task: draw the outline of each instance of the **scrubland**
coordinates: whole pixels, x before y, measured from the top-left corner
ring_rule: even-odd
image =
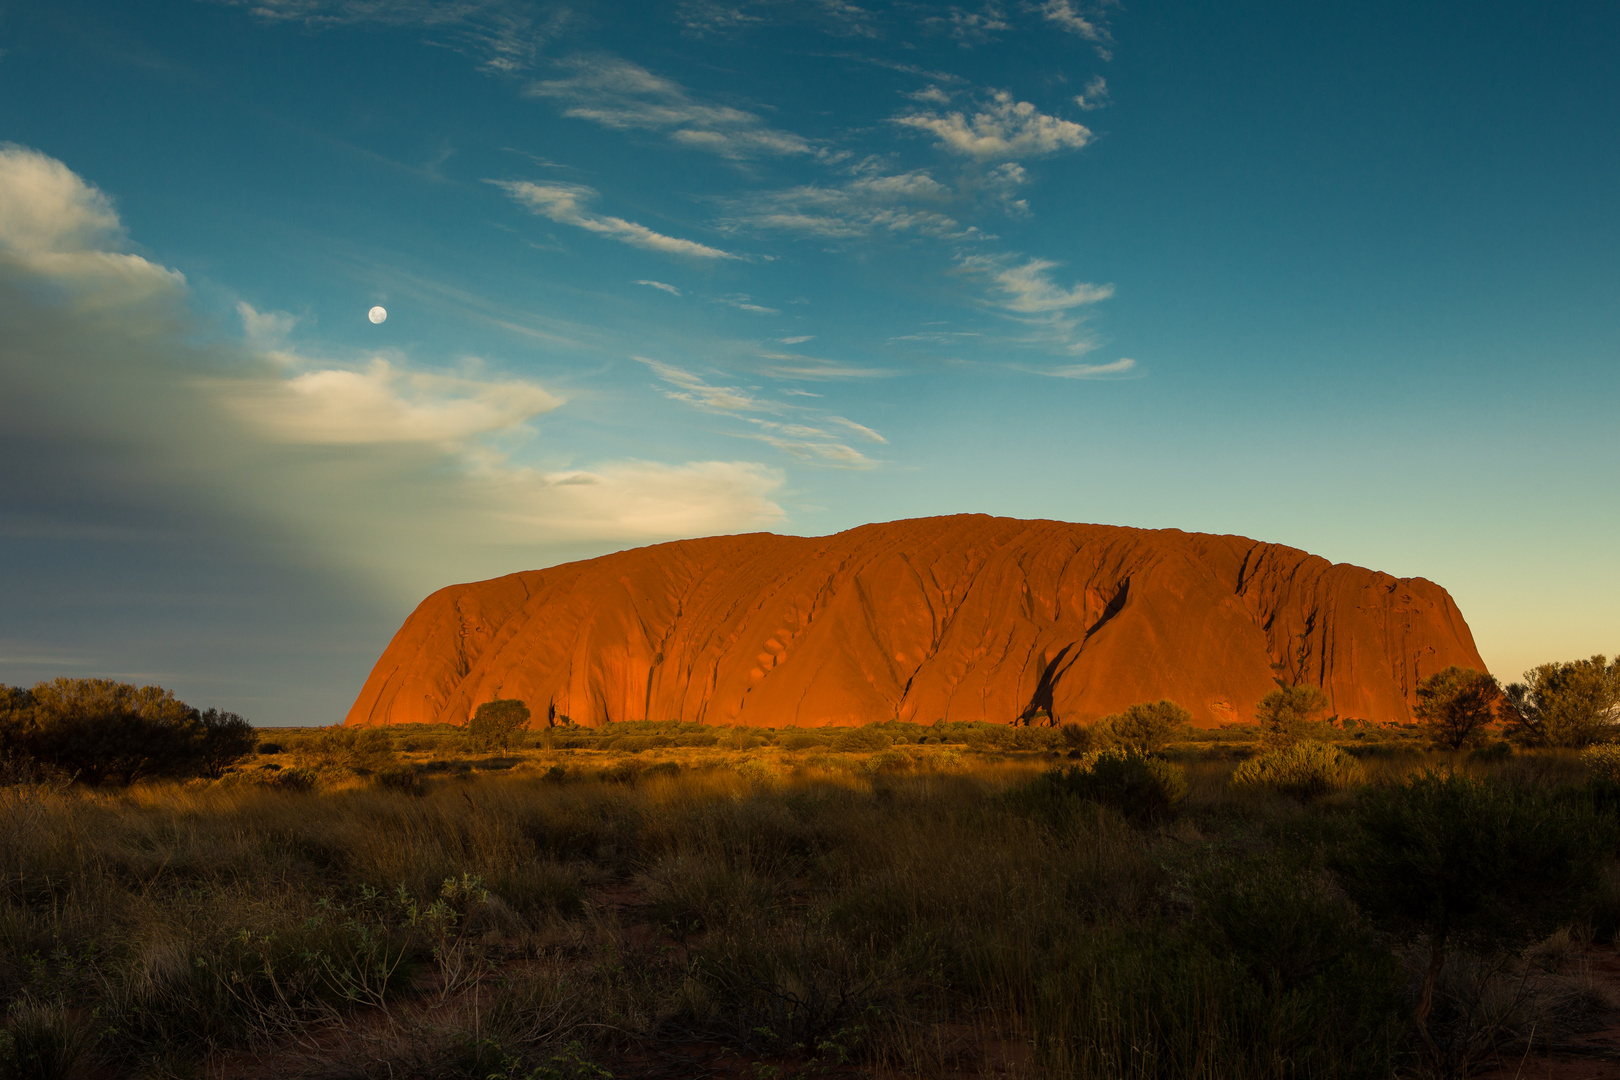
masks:
[[[506,750],[473,753],[457,729],[261,730],[260,752],[220,779],[90,789],[20,775],[0,791],[0,993],[6,1009],[0,1076],[457,1078],[503,1080],[603,1077],[976,1076],[1184,1078],[1380,1077],[1421,1072],[1460,1075],[1562,1049],[1614,1018],[1616,1004],[1592,967],[1620,927],[1620,888],[1609,831],[1586,886],[1552,898],[1500,940],[1457,937],[1438,975],[1426,1046],[1411,1018],[1432,956],[1425,938],[1346,889],[1368,792],[1395,791],[1424,769],[1470,777],[1493,790],[1532,790],[1607,827],[1617,800],[1577,754],[1555,751],[1434,754],[1403,730],[1368,730],[1339,740],[1359,766],[1353,782],[1312,790],[1230,782],[1254,751],[1254,729],[1229,729],[1163,749],[1185,792],[1153,813],[1055,770],[1091,761],[1075,732],[975,725],[769,732],[626,723],[601,732],[528,733]]]

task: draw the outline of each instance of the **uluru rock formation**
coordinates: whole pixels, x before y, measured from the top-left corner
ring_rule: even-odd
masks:
[[[1379,721],[1409,721],[1419,680],[1451,664],[1486,670],[1462,616],[1446,590],[1422,578],[1400,578],[1237,536],[963,515],[873,524],[822,538],[751,534],[668,543],[436,591],[407,619],[375,667],[347,718],[349,724],[464,723],[479,704],[500,697],[525,699],[538,725],[567,718],[584,725],[643,719],[775,727],[860,724],[877,721],[1089,722],[1136,702],[1168,698],[1186,707],[1201,726],[1247,720],[1277,681],[1321,686],[1337,715]]]

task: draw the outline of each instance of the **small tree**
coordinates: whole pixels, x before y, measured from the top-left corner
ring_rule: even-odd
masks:
[[[1440,1052],[1427,1027],[1435,988],[1450,947],[1458,942],[1485,949],[1510,951],[1530,943],[1580,913],[1615,842],[1614,822],[1585,802],[1563,799],[1537,789],[1476,780],[1463,775],[1423,772],[1400,785],[1366,790],[1356,810],[1357,831],[1336,860],[1342,887],[1371,918],[1398,935],[1425,938],[1430,954],[1414,1018],[1431,1064],[1438,1069]]]
[[[1255,715],[1262,729],[1262,744],[1269,748],[1279,748],[1291,745],[1307,737],[1328,707],[1328,699],[1320,688],[1308,686],[1287,686],[1279,683],[1278,689],[1272,691],[1263,698]]]
[[[1191,721],[1191,715],[1180,706],[1166,699],[1155,703],[1133,704],[1122,712],[1105,718],[1096,724],[1095,733],[1102,745],[1134,750],[1143,755],[1161,754],[1169,744]]]
[[[1601,654],[1585,660],[1542,664],[1525,673],[1524,682],[1511,684],[1506,688],[1504,712],[1512,739],[1530,745],[1582,747],[1611,738],[1620,722],[1620,657],[1611,663]]]
[[[1499,682],[1489,674],[1453,665],[1421,681],[1417,689],[1417,717],[1425,726],[1434,745],[1455,751],[1479,744],[1485,730],[1496,718],[1497,708],[1503,697]]]
[[[193,753],[199,773],[216,779],[228,768],[254,752],[257,745],[257,732],[247,720],[234,713],[211,708],[200,713],[197,719],[199,728]]]
[[[466,725],[466,735],[473,748],[481,750],[509,749],[515,734],[529,721],[530,713],[525,702],[515,699],[497,699],[481,704]]]

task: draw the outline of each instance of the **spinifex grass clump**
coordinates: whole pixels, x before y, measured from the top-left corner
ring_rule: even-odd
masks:
[[[1354,787],[1364,782],[1365,773],[1360,761],[1332,744],[1306,740],[1264,753],[1241,763],[1233,772],[1231,783],[1237,789],[1269,789],[1301,799],[1310,799]]]

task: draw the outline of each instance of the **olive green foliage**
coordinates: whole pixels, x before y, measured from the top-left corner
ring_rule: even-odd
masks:
[[[1097,722],[1093,731],[1094,737],[1101,745],[1133,750],[1142,755],[1151,755],[1163,752],[1176,737],[1190,724],[1191,717],[1187,710],[1166,699],[1155,703],[1132,704],[1121,713],[1109,716]]]
[[[1577,915],[1598,885],[1604,858],[1612,852],[1616,837],[1614,818],[1597,814],[1589,802],[1558,798],[1544,790],[1431,770],[1418,773],[1401,784],[1365,789],[1355,812],[1356,833],[1337,853],[1341,885],[1367,915],[1392,934],[1425,939],[1431,953],[1414,1017],[1432,1062],[1437,1067],[1439,1050],[1426,1028],[1434,992],[1448,949],[1458,944],[1485,951],[1509,953],[1533,942]]]
[[[1433,744],[1437,747],[1455,751],[1476,747],[1483,742],[1489,725],[1495,721],[1503,695],[1498,681],[1489,674],[1453,665],[1421,681],[1418,686],[1416,717],[1425,727]]]
[[[471,746],[475,749],[485,751],[510,749],[517,735],[529,721],[530,712],[525,702],[515,699],[497,699],[479,705],[466,726],[466,735]]]
[[[1074,767],[1049,771],[1043,776],[1044,782],[1066,792],[1118,809],[1128,817],[1139,820],[1156,820],[1170,816],[1187,793],[1186,773],[1180,766],[1145,754],[1132,747],[1113,747],[1086,754]]]
[[[61,776],[91,785],[114,783],[129,784],[141,779],[158,777],[217,776],[234,763],[251,754],[256,740],[251,725],[237,714],[211,709],[203,713],[178,700],[171,691],[155,686],[137,686],[112,680],[60,678],[35,685],[31,690],[7,686],[0,694],[0,755],[26,758]]]
[[[1328,699],[1320,688],[1309,686],[1287,686],[1279,683],[1278,689],[1271,691],[1261,701],[1255,715],[1261,727],[1262,744],[1270,748],[1283,747],[1309,737],[1315,732],[1328,705]]]
[[[1503,710],[1508,719],[1511,738],[1530,746],[1581,747],[1614,738],[1620,721],[1620,657],[1610,663],[1603,655],[1594,655],[1590,659],[1542,664],[1525,673],[1523,683],[1510,684],[1505,691],[1506,704]]]
[[[1232,775],[1231,784],[1238,789],[1269,789],[1301,799],[1309,799],[1360,785],[1365,779],[1364,769],[1356,758],[1333,745],[1310,740],[1303,740],[1265,752],[1240,764]]]
[[[1590,746],[1581,752],[1581,761],[1587,765],[1591,779],[1610,784],[1620,784],[1620,743],[1604,743]]]

